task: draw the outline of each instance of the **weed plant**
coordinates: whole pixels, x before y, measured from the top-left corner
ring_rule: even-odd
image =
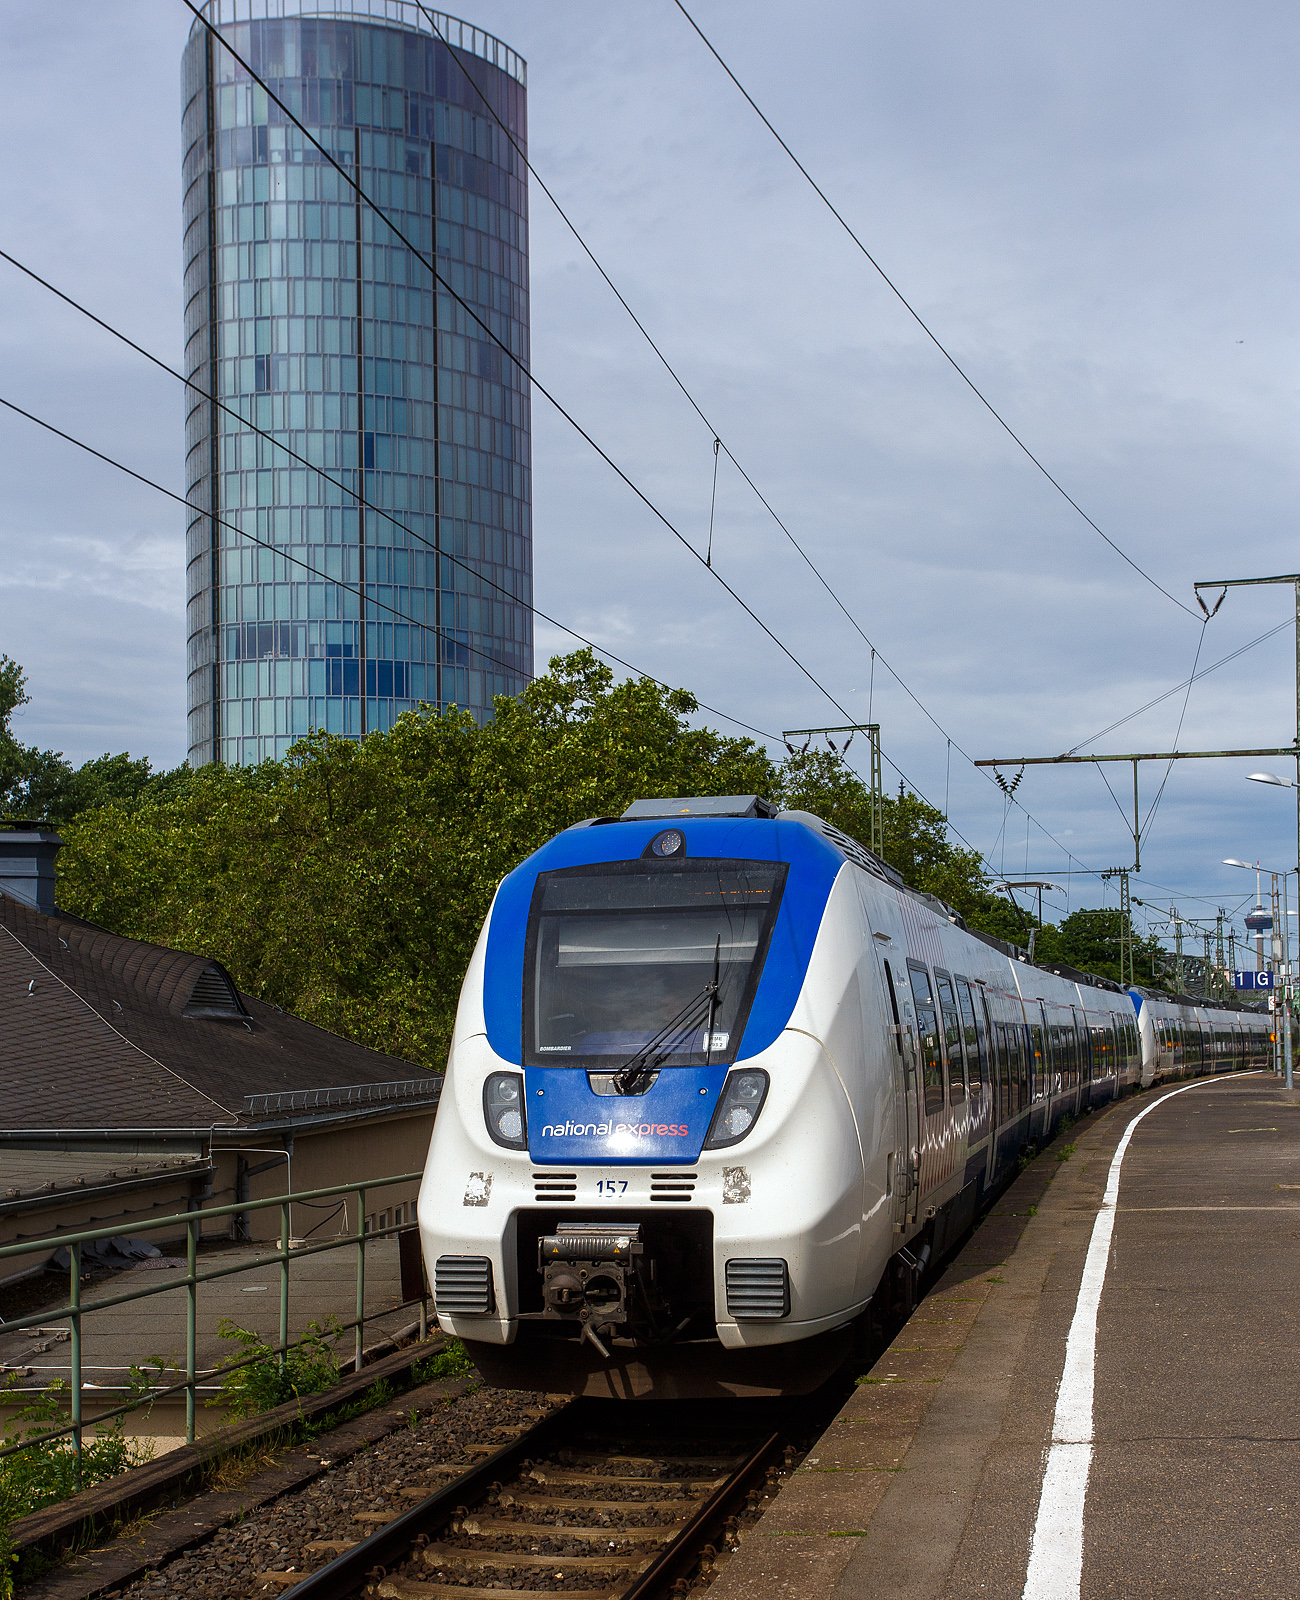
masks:
[[[220,1393],[206,1404],[226,1407],[234,1416],[245,1418],[265,1412],[288,1401],[323,1392],[339,1380],[339,1366],[334,1347],[343,1331],[333,1314],[322,1323],[308,1323],[302,1340],[282,1355],[256,1334],[225,1318],[218,1325],[219,1336],[236,1344],[238,1352],[216,1371],[221,1383]]]
[[[412,1370],[413,1379],[418,1384],[441,1380],[472,1376],[474,1369],[463,1344],[459,1339],[452,1338],[448,1340],[444,1348],[439,1352],[418,1363]]]
[[[16,1521],[150,1459],[154,1449],[148,1440],[128,1439],[123,1435],[124,1418],[118,1417],[100,1431],[84,1435],[78,1484],[77,1458],[70,1436],[44,1440],[40,1436],[65,1425],[66,1384],[57,1380],[19,1409],[0,1433],[0,1449],[22,1444],[26,1447],[0,1458],[0,1600],[11,1600],[17,1559],[8,1532]],[[143,1389],[147,1386],[139,1369],[132,1369],[132,1386]],[[6,1382],[0,1396],[16,1388],[20,1376],[14,1373]]]

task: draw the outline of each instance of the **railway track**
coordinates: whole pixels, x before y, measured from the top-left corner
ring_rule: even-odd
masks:
[[[630,1418],[626,1407],[581,1400],[565,1402],[471,1468],[431,1469],[428,1482],[403,1486],[416,1503],[407,1511],[384,1515],[383,1525],[282,1592],[290,1600],[338,1600],[361,1595],[380,1600],[498,1600],[513,1593],[545,1593],[577,1600],[642,1600],[686,1593],[699,1581],[705,1582],[737,1541],[743,1518],[755,1513],[799,1451],[777,1405],[693,1407],[688,1421],[677,1407],[652,1407]]]

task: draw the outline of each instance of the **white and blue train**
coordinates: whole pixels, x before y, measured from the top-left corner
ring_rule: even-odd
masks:
[[[922,1272],[971,1224],[983,1197],[1009,1179],[1025,1146],[1044,1141],[1059,1121],[1156,1079],[1268,1064],[1269,1017],[1243,1008],[1204,1010],[1068,969],[1033,966],[1015,947],[978,932],[820,818],[747,796],[636,802],[621,816],[570,827],[526,860],[500,884],[465,979],[418,1211],[440,1327],[464,1340],[484,1376],[501,1385],[632,1398],[808,1392],[841,1360],[869,1303],[913,1294]]]

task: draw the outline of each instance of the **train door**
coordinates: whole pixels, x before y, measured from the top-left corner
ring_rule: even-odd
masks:
[[[1084,1015],[1077,1007],[1072,1007],[1074,1040],[1075,1080],[1077,1088],[1076,1109],[1080,1112],[1091,1104],[1091,1083],[1092,1079],[1090,1034]]]
[[[917,1221],[920,1189],[920,1089],[916,1042],[912,1029],[902,1020],[893,974],[886,958],[883,965],[891,1008],[896,1049],[894,1053],[895,1145],[891,1171],[894,1227],[896,1231],[904,1231],[908,1223]]]
[[[1050,1065],[1048,1057],[1047,1026],[1045,1009],[1040,1001],[1036,1012],[1026,1008],[1029,1019],[1030,1058],[1029,1063],[1031,1104],[1044,1101],[1042,1113],[1031,1112],[1030,1138],[1044,1133],[1049,1113],[1046,1106],[1046,1097],[1050,1092]]]
[[[949,1101],[953,1105],[964,1102],[967,1097],[967,1081],[963,1045],[963,1025],[954,990],[953,981],[948,973],[936,968],[935,975],[941,1011],[948,1069]]]
[[[979,984],[971,986],[968,980],[956,976],[954,981],[963,1027],[971,1124],[970,1141],[978,1141],[987,1130],[986,1046]],[[977,1128],[976,1123],[984,1125]]]

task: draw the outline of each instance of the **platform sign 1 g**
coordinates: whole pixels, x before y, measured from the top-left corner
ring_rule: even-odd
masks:
[[[1233,972],[1234,990],[1263,990],[1271,991],[1274,987],[1274,974],[1269,971],[1239,971]]]

